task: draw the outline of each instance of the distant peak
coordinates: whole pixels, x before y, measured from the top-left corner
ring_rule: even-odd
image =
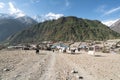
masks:
[[[119,19],[114,19],[116,20],[111,20],[103,21],[101,22],[107,26],[113,26],[115,22],[116,23]]]

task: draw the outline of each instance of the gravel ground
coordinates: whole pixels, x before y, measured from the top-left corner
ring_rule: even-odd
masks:
[[[95,56],[89,55],[87,53],[75,54],[71,54],[55,52],[54,53],[51,51],[40,51],[40,54],[35,54],[35,51],[33,50],[25,50],[27,51],[21,50],[10,50],[12,51],[5,50],[1,50],[0,53],[0,80],[120,80],[120,55],[118,54],[107,54],[99,53],[97,52]]]

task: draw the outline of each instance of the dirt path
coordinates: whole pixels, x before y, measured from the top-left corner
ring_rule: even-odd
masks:
[[[95,56],[93,56],[86,54],[78,54],[74,55],[65,53],[54,52],[54,53],[51,51],[40,51],[40,54],[35,54],[35,51],[30,50],[30,51],[17,50],[11,51],[7,51],[3,50],[5,51],[0,51],[0,80],[120,80],[120,55],[116,54],[105,54],[99,53]]]
[[[54,53],[50,53],[52,54],[46,68],[45,72],[39,80],[55,80],[56,78],[55,74],[55,70],[53,69],[55,69],[54,64],[55,66],[56,56],[55,58],[56,54]]]
[[[3,76],[2,74],[2,80],[38,80],[45,71],[45,69],[50,57],[50,54],[46,52],[45,52],[41,54],[36,55],[33,51],[29,51],[28,53],[28,51],[23,54],[26,54],[26,57],[23,57],[23,58],[20,62],[16,64],[11,64],[14,65],[14,69],[12,69],[4,74]],[[16,59],[17,61],[17,58]]]
[[[84,77],[83,78],[82,80],[120,80],[120,71],[119,73],[120,67],[117,65],[120,65],[120,55],[109,54],[105,54],[99,53],[95,56],[93,56],[86,54],[73,55],[63,54],[58,56],[60,57],[61,55],[61,57],[65,58],[64,61],[66,60],[66,64],[70,65],[67,67],[71,67],[70,66],[74,69],[71,69],[79,72],[77,73],[76,77]],[[72,80],[80,80],[78,78],[76,79],[77,78],[74,79],[74,75],[72,78],[73,78]],[[65,57],[62,56],[67,56]],[[60,59],[62,60],[64,59]],[[68,71],[70,71],[69,69]],[[74,74],[70,74],[72,75]]]
[[[56,67],[57,69],[55,70],[59,72],[57,73],[59,73],[57,78],[61,80],[82,80],[80,79],[85,80],[97,80],[95,79],[94,78],[94,77],[87,73],[86,72],[85,70],[73,61],[72,62],[72,58],[71,60],[69,56],[68,55],[70,54],[58,54],[56,58],[57,58],[57,62],[59,63],[56,63]]]

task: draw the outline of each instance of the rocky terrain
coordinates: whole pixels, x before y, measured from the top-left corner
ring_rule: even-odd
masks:
[[[116,32],[120,33],[120,20],[117,21],[113,24],[110,26],[112,30],[116,31]]]
[[[57,52],[47,51],[40,51],[40,54],[35,54],[35,51],[33,50],[25,50],[27,51],[21,50],[1,50],[0,53],[0,80],[120,80],[120,55],[118,54],[107,54],[99,53],[95,53],[95,56],[89,55],[85,52],[81,52],[81,54],[70,54]]]

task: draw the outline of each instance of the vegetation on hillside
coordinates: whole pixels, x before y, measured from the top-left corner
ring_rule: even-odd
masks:
[[[15,34],[10,37],[9,37],[8,41],[10,41],[10,43],[22,43],[20,42],[24,43],[25,41],[25,43],[32,42],[37,42],[46,40],[48,41],[52,40],[53,41],[76,41],[93,40],[103,40],[116,38],[120,37],[120,34],[117,33],[112,30],[108,27],[102,24],[100,21],[96,20],[91,20],[79,18],[71,16],[67,17],[62,17],[57,20],[54,20],[46,21],[42,23],[40,23],[34,26],[17,33],[18,34]]]

